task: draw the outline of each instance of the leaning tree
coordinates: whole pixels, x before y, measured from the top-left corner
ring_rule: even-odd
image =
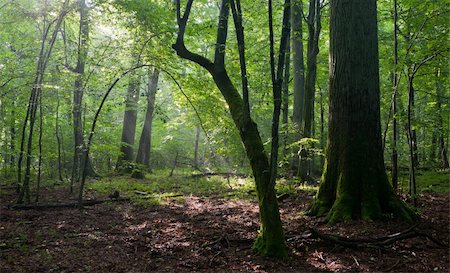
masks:
[[[176,41],[172,47],[181,58],[189,60],[199,65],[208,71],[226,101],[232,118],[243,142],[253,173],[259,205],[260,219],[260,227],[259,234],[254,244],[253,248],[256,253],[266,256],[286,256],[287,253],[275,190],[275,184],[277,165],[278,143],[278,127],[281,105],[281,91],[285,50],[288,38],[289,28],[290,0],[285,1],[283,17],[283,28],[280,45],[280,53],[278,57],[278,67],[276,71],[275,67],[273,41],[272,9],[271,0],[269,0],[269,33],[271,48],[270,59],[274,101],[274,108],[272,125],[272,145],[270,161],[266,153],[256,124],[251,118],[244,47],[244,29],[242,25],[242,15],[240,0],[223,0],[221,4],[217,33],[214,60],[210,60],[201,55],[189,50],[184,43],[184,38],[193,0],[188,0],[183,15],[181,9],[180,0],[176,0],[176,6],[178,33]],[[233,16],[239,50],[239,57],[241,70],[242,90],[242,97],[229,76],[225,63],[225,57],[228,28],[228,21],[230,10]]]
[[[415,215],[395,194],[388,180],[383,159],[380,123],[380,98],[376,0],[330,0],[330,60],[329,91],[329,132],[326,159],[321,184],[310,211],[310,215],[326,215],[330,223],[353,218],[372,219],[378,219],[385,215],[391,215],[407,221],[413,221]]]

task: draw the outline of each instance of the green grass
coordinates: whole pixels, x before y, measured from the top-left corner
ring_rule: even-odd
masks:
[[[129,197],[135,203],[144,206],[151,206],[164,203],[167,198],[182,202],[186,196],[195,196],[203,198],[209,198],[213,197],[244,200],[256,200],[253,178],[228,177],[216,176],[196,178],[191,178],[184,176],[175,176],[169,177],[166,172],[156,172],[158,173],[147,174],[145,179],[139,180],[123,176],[107,177],[100,180],[93,180],[88,183],[87,188],[102,194],[108,194],[114,191],[119,191],[122,197]],[[285,193],[294,194],[298,191],[304,191],[312,194],[317,191],[317,187],[309,186],[305,184],[299,184],[294,180],[280,179],[277,184],[277,191],[279,195]]]
[[[429,192],[448,193],[450,190],[450,171],[423,171],[419,170],[416,174],[416,178],[417,190],[418,193],[425,192]],[[401,173],[399,177],[399,188],[404,192],[408,192],[409,179],[409,175],[406,171],[406,173]]]

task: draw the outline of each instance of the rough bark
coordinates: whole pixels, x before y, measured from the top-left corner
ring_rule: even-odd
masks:
[[[329,135],[326,161],[319,190],[314,200],[309,214],[316,215],[326,215],[330,223],[354,218],[369,219],[379,219],[388,214],[410,222],[415,218],[415,214],[396,196],[388,180],[385,170],[382,151],[380,117],[380,97],[376,7],[376,0],[352,0],[348,1],[332,0],[330,4],[330,73],[329,116]]]
[[[139,146],[136,158],[136,162],[150,168],[151,139],[152,126],[155,103],[159,73],[159,69],[154,69],[152,73],[149,71],[148,79],[147,96],[147,106],[144,123],[139,142]]]
[[[194,62],[206,69],[212,76],[215,83],[225,99],[235,125],[238,130],[246,151],[254,177],[257,194],[259,202],[260,216],[260,229],[258,237],[254,245],[254,250],[261,255],[272,256],[285,256],[287,253],[275,190],[274,184],[270,182],[270,169],[268,157],[264,150],[263,144],[255,122],[249,116],[246,123],[244,119],[244,101],[230,79],[224,65],[228,18],[230,4],[234,5],[234,1],[226,0],[222,1],[221,9],[217,34],[217,41],[214,62],[188,50],[184,43],[184,37],[186,26],[192,5],[192,0],[188,1],[184,14],[181,16],[180,1],[177,0],[177,11],[178,33],[177,40],[173,47],[178,55],[183,58]]]

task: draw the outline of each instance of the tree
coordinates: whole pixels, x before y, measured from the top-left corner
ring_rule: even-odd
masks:
[[[330,44],[329,133],[325,164],[319,190],[314,200],[310,211],[310,215],[326,215],[330,223],[353,218],[372,219],[378,219],[387,214],[392,214],[396,217],[411,222],[415,218],[415,214],[396,196],[387,178],[383,157],[381,142],[379,69],[378,56],[377,23],[376,0],[353,0],[347,1],[331,0],[330,5]]]
[[[277,162],[276,163],[277,147],[278,121],[281,104],[281,90],[284,61],[284,55],[288,34],[290,6],[289,0],[285,3],[283,19],[283,28],[278,65],[278,70],[275,74],[274,63],[273,40],[273,29],[270,27],[271,47],[271,69],[274,98],[274,109],[272,133],[271,162],[266,154],[256,123],[251,119],[248,98],[248,90],[246,84],[247,78],[245,66],[242,19],[242,14],[239,0],[223,0],[220,9],[216,46],[214,57],[214,62],[187,49],[184,42],[184,38],[193,0],[188,0],[183,15],[181,13],[181,7],[180,0],[176,0],[176,6],[178,33],[176,43],[172,46],[178,55],[199,65],[208,71],[225,99],[234,122],[243,143],[253,172],[259,204],[260,216],[260,227],[259,234],[253,246],[254,251],[265,256],[286,256],[287,253],[275,190],[275,182]],[[228,20],[230,5],[233,13],[238,43],[241,68],[241,77],[243,84],[243,95],[242,98],[229,76],[225,64],[225,57],[228,28]],[[272,25],[271,1],[269,1],[269,24]]]
[[[89,39],[89,8],[88,8],[85,0],[78,0],[79,18],[79,25],[76,65],[75,67],[70,67],[66,59],[66,67],[77,75],[74,82],[74,86],[72,106],[72,111],[74,142],[74,151],[70,190],[71,194],[73,191],[73,184],[79,181],[81,172],[81,162],[85,143],[84,142],[82,117],[83,99],[85,86],[85,68],[88,55]],[[88,176],[93,173],[92,166],[88,158]]]
[[[23,154],[25,150],[26,129],[29,128],[28,133],[28,137],[26,151],[26,162],[25,175],[17,202],[17,203],[30,202],[30,196],[31,163],[32,159],[33,139],[34,127],[36,119],[36,115],[39,103],[43,86],[45,73],[60,27],[63,20],[68,11],[68,0],[66,0],[63,4],[60,12],[54,22],[48,22],[47,17],[46,10],[44,11],[43,30],[41,41],[41,46],[38,57],[36,70],[34,79],[28,104],[27,111],[23,125],[20,152],[18,162],[18,183],[21,184],[22,166]],[[53,31],[51,31],[53,25]]]
[[[293,69],[293,116],[292,121],[300,133],[301,124],[303,119],[305,88],[304,68],[303,45],[303,31],[302,27],[303,13],[303,8],[300,0],[292,0],[292,13],[291,17],[292,23],[292,49],[293,61],[292,65]],[[293,168],[298,169],[299,160],[297,153],[298,153],[298,149],[294,151]],[[295,139],[296,141],[300,140],[301,136],[300,134]]]
[[[155,107],[155,103],[157,88],[158,84],[159,70],[155,68],[152,72],[149,68],[148,75],[147,100],[147,107],[145,117],[144,124],[140,138],[139,142],[139,146],[136,158],[136,163],[142,164],[146,166],[146,167],[150,167],[151,138],[152,127],[154,111]]]
[[[301,123],[301,131],[302,137],[307,138],[312,137],[312,132],[314,120],[315,87],[317,75],[317,56],[319,52],[319,37],[321,29],[321,5],[320,0],[309,0],[309,10],[307,18],[308,35],[307,52],[307,66],[305,82],[305,93],[303,107],[303,113]],[[301,161],[299,167],[299,174],[301,181],[308,180],[312,166],[308,161],[308,154],[306,146],[301,148]]]
[[[121,138],[120,153],[117,163],[117,170],[121,171],[124,170],[132,171],[128,169],[129,163],[133,161],[133,148],[135,137],[136,128],[137,112],[137,106],[139,98],[140,80],[140,76],[135,73],[131,73],[129,81],[127,91],[127,95],[125,104],[125,108],[123,120],[122,134]],[[139,64],[139,60],[137,63]]]

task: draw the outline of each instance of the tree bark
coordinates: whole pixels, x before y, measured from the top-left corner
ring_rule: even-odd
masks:
[[[407,221],[413,221],[415,215],[394,193],[386,175],[382,151],[380,117],[380,96],[377,29],[376,0],[351,0],[347,1],[333,0],[330,3],[330,69],[329,120],[329,135],[326,161],[319,190],[313,202],[310,214],[315,215],[326,215],[329,222],[332,223],[353,218],[370,219],[381,219],[383,215],[390,214]]]
[[[394,0],[394,8],[393,12],[394,18],[394,54],[393,93],[393,99],[392,118],[393,116],[392,125],[393,134],[392,139],[392,155],[391,159],[392,173],[392,185],[395,192],[398,188],[398,161],[397,142],[398,138],[397,117],[397,92],[398,88],[399,76],[397,71],[398,67],[398,25],[397,0]]]
[[[307,55],[307,65],[305,85],[305,90],[303,114],[303,119],[301,122],[301,132],[303,133],[302,137],[307,138],[312,137],[312,130],[314,111],[315,84],[317,75],[317,56],[319,52],[319,37],[321,29],[320,4],[320,0],[309,0],[309,11],[307,19],[308,32]],[[298,175],[302,181],[308,180],[311,172],[312,161],[308,152],[308,147],[302,147],[300,155],[301,158]]]
[[[289,91],[290,69],[290,43],[289,41],[286,46],[284,77],[282,90],[283,94],[282,115],[282,121],[283,127],[282,125],[283,139],[283,157],[287,156],[289,152],[289,120]],[[290,33],[288,39],[290,39]]]
[[[151,139],[152,126],[154,110],[155,106],[155,100],[157,89],[158,80],[159,74],[159,70],[155,68],[152,74],[149,69],[147,95],[147,108],[144,123],[143,129],[140,137],[138,150],[136,160],[137,163],[142,164],[149,168],[150,168]]]
[[[184,14],[181,15],[180,1],[177,0],[177,10],[178,34],[176,43],[172,46],[178,55],[183,58],[194,62],[206,69],[212,76],[215,83],[225,99],[235,125],[238,130],[251,166],[255,181],[255,185],[259,202],[260,218],[260,231],[257,239],[254,244],[254,250],[261,255],[270,256],[286,256],[287,252],[284,237],[275,190],[275,184],[270,182],[271,180],[269,161],[262,142],[256,123],[246,114],[249,118],[244,119],[244,101],[229,77],[224,65],[225,53],[225,45],[228,28],[227,27],[228,23],[229,5],[234,5],[234,0],[223,0],[222,2],[217,31],[217,41],[214,62],[188,50],[184,43],[184,37],[186,26],[192,5],[192,0],[188,1]]]
[[[303,8],[301,0],[293,0],[292,3],[291,15],[292,29],[291,34],[292,52],[293,58],[292,62],[293,76],[293,115],[292,120],[293,124],[296,128],[297,133],[293,141],[298,141],[302,138],[301,123],[303,119],[305,88],[303,45],[303,31],[302,27],[303,15]],[[299,162],[299,158],[298,154],[299,148],[294,148],[293,151],[294,157],[292,161],[292,169],[296,171],[298,170]]]

